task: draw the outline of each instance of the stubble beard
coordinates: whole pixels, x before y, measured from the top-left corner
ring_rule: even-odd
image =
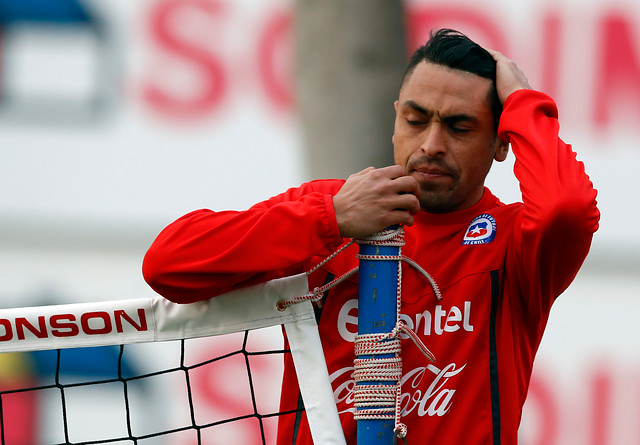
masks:
[[[446,213],[451,211],[456,207],[457,203],[455,196],[455,187],[453,186],[443,188],[433,187],[428,184],[422,184],[420,188],[421,190],[419,199],[422,210],[431,213]]]

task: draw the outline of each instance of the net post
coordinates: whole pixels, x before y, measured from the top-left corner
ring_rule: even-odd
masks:
[[[401,249],[397,246],[384,246],[361,243],[359,247],[359,256],[366,257],[359,259],[358,329],[358,335],[369,334],[391,333],[395,326],[397,318],[397,302],[398,260],[394,259],[375,260],[367,259],[366,256],[387,256],[398,257]],[[357,445],[363,444],[390,445],[394,443],[394,434],[395,422],[393,417],[385,419],[357,419]],[[395,387],[396,381],[381,381],[377,382],[359,382],[358,385],[366,384],[371,385],[377,384]],[[375,358],[392,358],[395,354],[378,354]],[[368,355],[357,355],[361,360],[375,357]]]

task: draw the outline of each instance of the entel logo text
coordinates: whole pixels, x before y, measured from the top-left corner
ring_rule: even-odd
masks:
[[[474,330],[474,326],[470,323],[471,301],[465,301],[462,310],[453,304],[447,311],[439,304],[434,307],[433,312],[426,310],[424,312],[415,314],[415,321],[405,314],[401,314],[400,317],[410,329],[419,334],[421,333],[426,336],[433,334],[436,335],[441,335],[446,332],[448,333],[455,332],[461,329],[465,331],[470,332]],[[358,299],[351,299],[344,304],[339,313],[337,325],[338,330],[341,336],[345,341],[354,342],[357,334],[358,320]],[[407,338],[405,334],[401,334],[401,338]]]

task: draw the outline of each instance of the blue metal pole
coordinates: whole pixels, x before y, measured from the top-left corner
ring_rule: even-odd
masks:
[[[372,260],[360,258],[359,265],[358,334],[388,333],[394,329],[397,317],[397,298],[398,260]],[[357,444],[391,445],[394,441],[394,419],[384,420],[361,420],[357,421]],[[382,255],[399,256],[399,246],[378,246],[366,244],[360,244],[360,255]],[[366,384],[380,384],[394,386],[396,382],[366,382]],[[377,358],[395,357],[393,354],[377,355]],[[370,356],[359,356],[359,358],[373,358]]]

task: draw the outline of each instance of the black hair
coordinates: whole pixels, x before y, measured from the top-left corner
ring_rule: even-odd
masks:
[[[502,105],[499,99],[496,88],[496,62],[489,52],[460,32],[450,29],[441,29],[435,32],[431,31],[429,40],[414,52],[407,65],[402,80],[402,86],[413,72],[415,68],[420,62],[425,61],[450,68],[468,72],[492,80],[492,85],[489,91],[489,101],[494,120],[494,128],[496,132],[502,110]]]

